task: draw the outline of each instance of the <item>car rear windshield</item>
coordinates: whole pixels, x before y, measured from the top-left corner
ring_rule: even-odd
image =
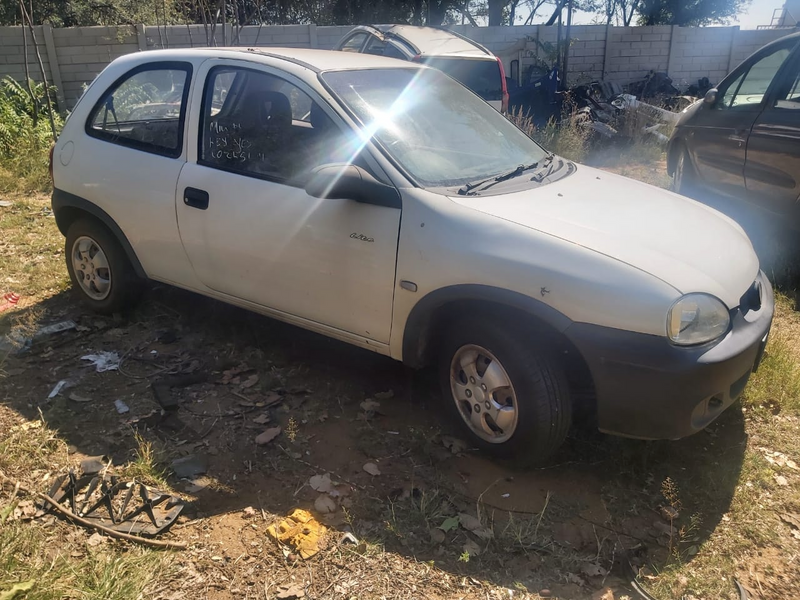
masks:
[[[423,59],[424,64],[440,70],[463,84],[487,101],[502,101],[502,80],[497,60],[466,59],[432,57]]]
[[[437,70],[425,68],[350,70],[323,73],[322,80],[363,125],[362,135],[364,139],[373,137],[407,172],[419,184],[428,187],[450,187],[503,173],[520,165],[526,165],[541,160],[547,153],[495,109]]]

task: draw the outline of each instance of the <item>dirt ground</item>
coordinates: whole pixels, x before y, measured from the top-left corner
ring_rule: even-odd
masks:
[[[188,502],[179,521],[158,538],[185,541],[190,548],[173,553],[173,578],[148,598],[292,598],[303,592],[308,598],[477,598],[556,597],[573,599],[641,597],[630,582],[636,577],[645,584],[669,564],[690,562],[713,533],[726,526],[750,446],[768,443],[747,430],[748,416],[738,403],[701,434],[676,442],[642,442],[612,438],[578,425],[548,468],[518,471],[513,464],[491,460],[466,445],[442,415],[435,377],[365,351],[181,290],[155,284],[130,316],[100,317],[84,310],[66,289],[34,303],[39,327],[71,319],[77,327],[37,339],[27,351],[8,357],[0,384],[0,432],[40,418],[64,441],[60,465],[76,466],[86,457],[103,455],[124,477],[147,442],[153,446],[156,466],[165,470],[167,485]],[[796,567],[800,545],[787,528],[786,538],[756,554],[745,571],[719,574],[718,598],[736,598],[736,577],[763,599],[797,597],[800,591]],[[319,553],[307,560],[267,536],[266,529],[296,508],[307,509],[327,527]],[[173,461],[189,455],[207,466],[202,474],[181,479],[169,468]],[[118,369],[99,372],[83,355],[113,352],[121,358]],[[57,473],[5,473],[35,485]],[[329,473],[333,485],[327,494],[314,489],[311,478]],[[255,438],[275,426],[281,433],[261,446]],[[689,579],[683,583],[682,597],[696,599]],[[61,379],[70,382],[53,398],[47,398]],[[797,417],[782,417],[790,428],[798,429]],[[120,399],[130,410],[120,415],[114,403]],[[30,526],[72,527],[34,522]]]

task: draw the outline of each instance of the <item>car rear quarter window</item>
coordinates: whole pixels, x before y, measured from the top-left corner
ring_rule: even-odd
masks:
[[[497,60],[468,59],[432,57],[423,59],[424,64],[442,71],[458,81],[487,101],[502,101],[502,80]]]
[[[107,89],[91,111],[85,129],[88,135],[114,144],[172,157],[181,156],[186,106],[192,70],[190,63],[176,62],[162,62],[141,65],[126,73]]]
[[[363,33],[357,33],[348,38],[342,45],[340,49],[341,51],[350,52],[360,52],[361,48],[366,40],[368,34],[361,32]]]

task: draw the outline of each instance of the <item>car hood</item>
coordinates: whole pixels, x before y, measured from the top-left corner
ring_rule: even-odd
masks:
[[[497,195],[471,196],[453,196],[452,200],[464,206],[559,238],[605,255],[648,273],[672,286],[681,293],[702,292],[713,294],[731,308],[738,306],[741,297],[758,275],[759,263],[750,240],[738,224],[715,210],[679,195],[627,178],[579,165],[573,174],[555,182],[523,191]]]

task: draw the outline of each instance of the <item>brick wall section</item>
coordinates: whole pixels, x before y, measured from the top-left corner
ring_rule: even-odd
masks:
[[[19,81],[23,81],[25,76],[25,68],[23,36],[23,31],[21,27],[0,27],[0,78],[7,75]],[[31,77],[37,81],[41,80],[40,72],[29,29],[25,29],[25,34],[28,45],[28,64]],[[38,47],[48,80],[52,82],[52,78],[45,43],[42,27],[37,25],[34,30]]]
[[[577,25],[572,27],[572,42],[570,46],[568,82],[572,84],[604,78],[624,84],[641,78],[651,70],[668,72],[679,88],[696,82],[698,78],[707,77],[715,84],[730,70],[766,43],[793,32],[793,29],[740,31],[738,27],[683,28],[667,26],[645,27],[607,27],[603,25]],[[43,27],[35,27],[38,44],[49,81],[53,81],[51,58],[55,63],[61,78],[65,108],[72,107],[83,90],[109,62],[120,56],[143,49],[223,46],[223,26],[217,26],[214,36],[202,25],[165,27],[137,26],[67,28],[52,30],[54,58],[47,54]],[[545,56],[540,44],[556,44],[559,28],[540,25],[505,27],[477,27],[457,25],[453,29],[485,46],[503,60],[507,75],[511,74],[511,61],[518,61],[521,73]],[[332,48],[352,28],[348,26],[319,27],[311,25],[249,26],[237,31],[229,25],[225,32],[226,45]],[[24,78],[23,37],[21,27],[0,27],[0,78],[8,75],[19,80]],[[31,40],[28,34],[29,64],[32,77],[38,81],[40,77]]]

